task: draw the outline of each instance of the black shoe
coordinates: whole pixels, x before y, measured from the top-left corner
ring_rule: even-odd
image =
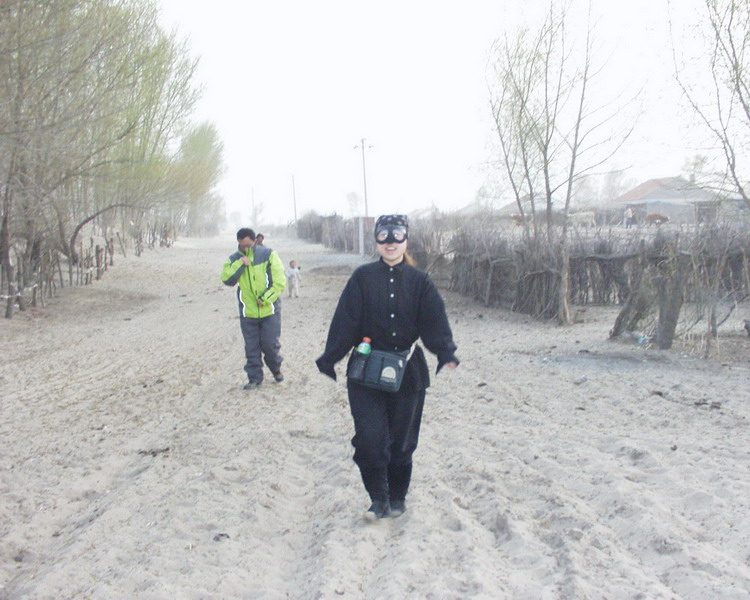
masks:
[[[260,387],[262,383],[258,382],[249,382],[243,386],[243,390],[254,390]]]
[[[394,500],[390,502],[390,510],[387,517],[396,518],[402,515],[406,510],[405,500]]]
[[[366,521],[373,522],[380,519],[385,517],[388,513],[390,508],[388,501],[384,501],[374,500],[371,505],[367,512],[365,513],[364,517]]]
[[[284,381],[284,377],[280,370],[274,373],[273,374],[274,380],[278,383],[280,383]]]

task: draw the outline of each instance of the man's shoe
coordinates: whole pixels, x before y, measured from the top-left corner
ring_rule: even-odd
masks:
[[[392,518],[396,518],[402,515],[406,510],[405,500],[394,500],[390,502],[390,510],[388,516]]]
[[[367,512],[365,513],[364,517],[366,521],[373,522],[380,519],[385,517],[388,513],[390,508],[388,501],[384,501],[374,500],[371,505]]]
[[[284,377],[280,370],[274,373],[273,374],[274,380],[278,383],[280,383],[284,381]]]
[[[243,390],[253,390],[258,388],[262,385],[261,384],[260,382],[249,382],[243,386]]]

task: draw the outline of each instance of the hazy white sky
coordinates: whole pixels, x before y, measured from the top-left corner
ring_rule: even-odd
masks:
[[[517,24],[525,12],[547,6],[546,0],[383,0],[368,3],[361,0],[245,0],[160,0],[165,26],[188,38],[194,54],[201,59],[198,77],[205,90],[195,119],[215,122],[225,147],[226,174],[219,188],[229,212],[236,210],[249,217],[252,198],[263,204],[262,223],[286,223],[293,219],[292,175],[295,181],[298,217],[308,212],[349,214],[348,193],[363,195],[362,153],[353,147],[366,137],[366,169],[369,215],[408,211],[433,205],[445,211],[472,203],[479,188],[493,178],[493,136],[485,71],[492,42]],[[682,138],[685,123],[675,117],[675,94],[666,83],[671,75],[665,0],[632,0],[627,3],[594,0],[596,31],[607,59],[609,76],[602,85],[627,88],[633,94],[643,86],[647,108],[639,121],[639,128],[618,166],[632,166],[635,179],[677,175],[686,157],[697,152]],[[696,0],[680,0],[680,10]]]

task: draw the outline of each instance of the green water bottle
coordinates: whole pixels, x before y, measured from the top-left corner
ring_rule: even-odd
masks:
[[[368,337],[363,337],[362,341],[357,347],[356,351],[361,354],[365,355],[369,355],[371,352],[371,339]]]

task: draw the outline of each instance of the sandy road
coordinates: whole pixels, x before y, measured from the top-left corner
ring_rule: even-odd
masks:
[[[48,309],[0,324],[2,418],[0,425],[0,598],[719,598],[747,598],[750,587],[750,480],[747,476],[750,404],[748,362],[715,363],[606,342],[612,310],[590,311],[588,322],[565,330],[446,295],[462,364],[457,371],[437,376],[430,391],[408,513],[367,527],[360,517],[367,503],[351,458],[351,428],[344,385],[317,374],[313,360],[320,353],[334,303],[358,257],[338,255],[291,239],[268,240],[286,262],[294,257],[303,267],[302,298],[283,300],[284,384],[267,383],[254,393],[243,392],[242,348],[233,293],[219,282],[220,266],[232,249],[224,240],[183,240],[174,248],[122,260],[97,285],[65,291]]]

